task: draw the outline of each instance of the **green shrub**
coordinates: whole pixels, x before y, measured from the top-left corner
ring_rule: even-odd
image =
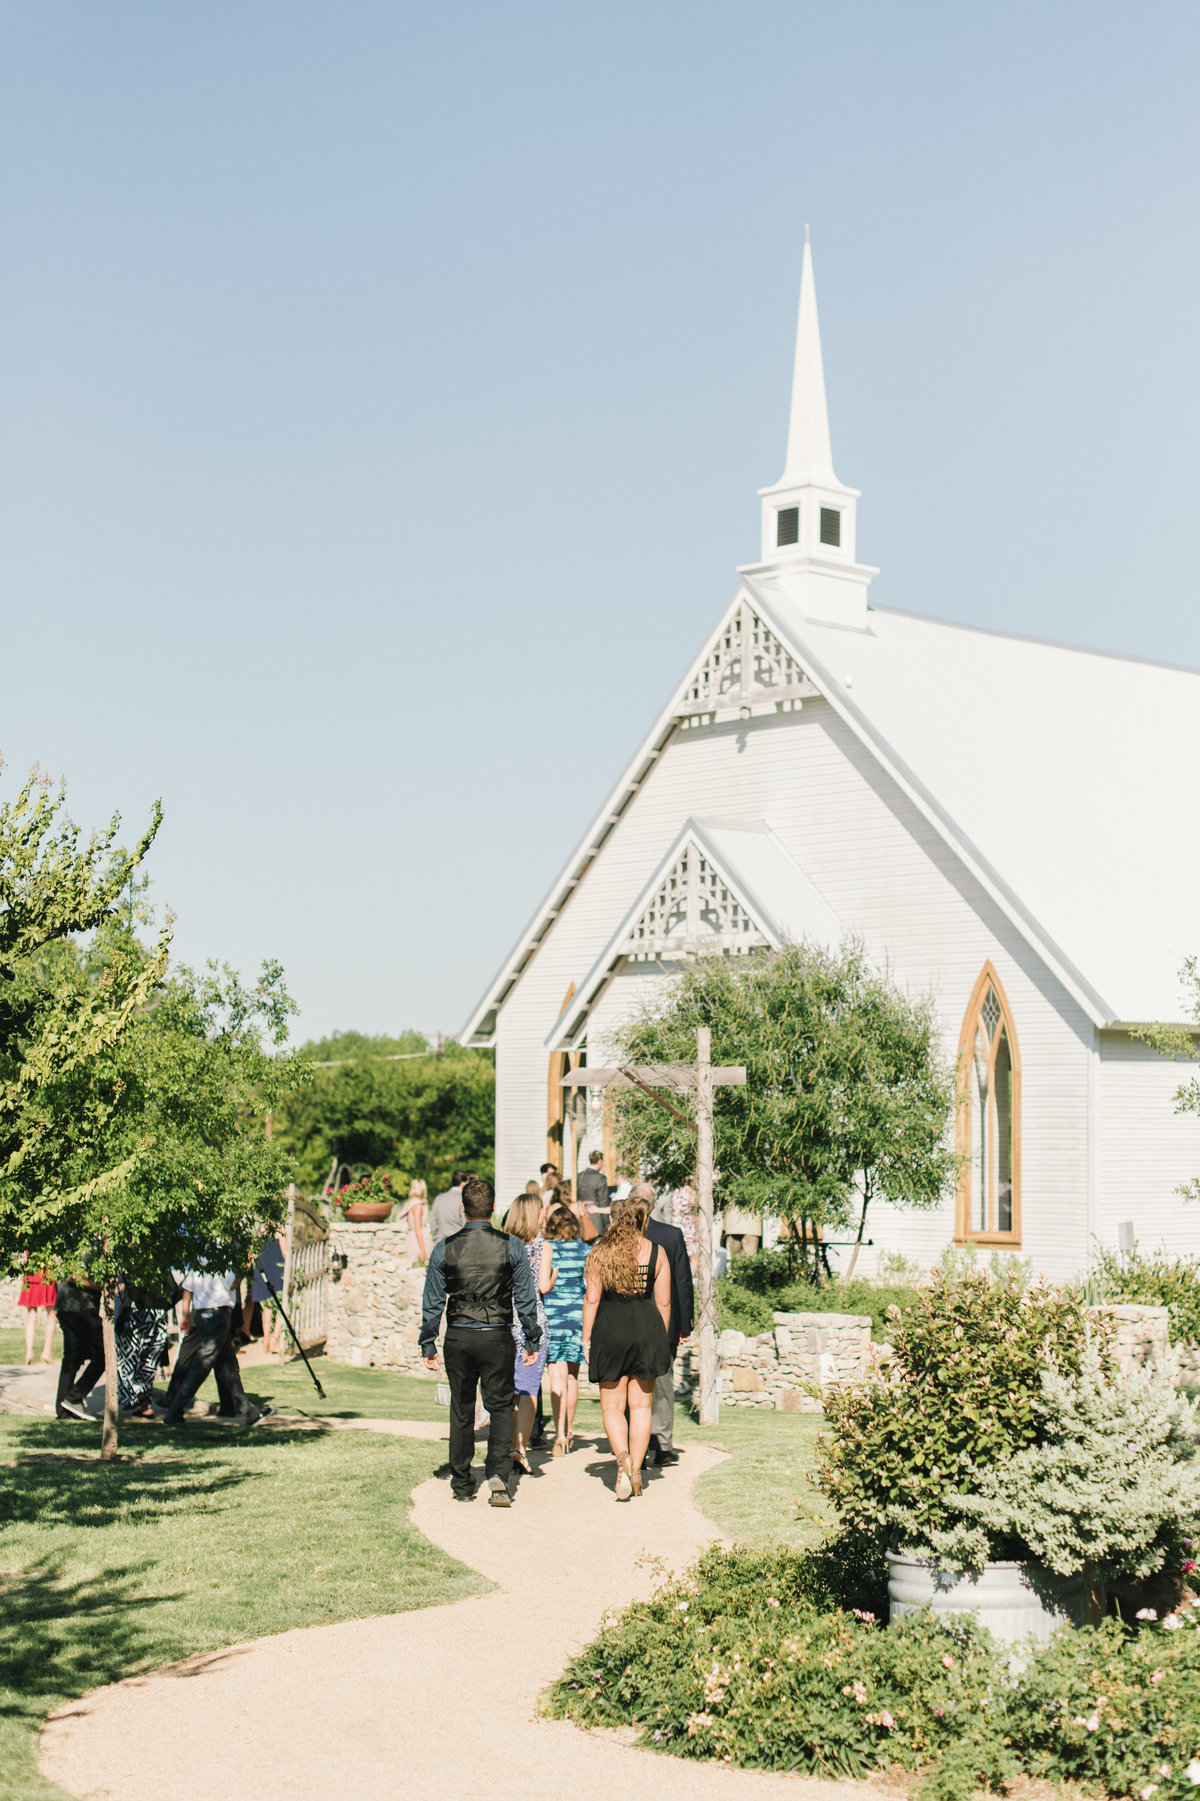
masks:
[[[882,1630],[870,1611],[836,1605],[827,1588],[827,1569],[838,1566],[842,1551],[753,1553],[712,1548],[680,1579],[668,1579],[652,1598],[610,1618],[593,1644],[573,1660],[547,1699],[548,1711],[586,1725],[641,1727],[645,1742],[686,1757],[832,1777],[864,1777],[894,1766],[920,1773],[924,1801],[965,1801],[979,1787],[999,1788],[1020,1773],[1143,1801],[1182,1801],[1200,1782],[1200,1615],[1184,1613],[1134,1633],[1112,1620],[1095,1629],[1063,1629],[1014,1673],[1009,1651],[968,1620],[943,1621],[926,1612]]]
[[[1110,1302],[1167,1306],[1170,1317],[1170,1336],[1174,1344],[1200,1345],[1200,1259],[1180,1257],[1171,1259],[1163,1253],[1152,1256],[1135,1252],[1122,1255],[1102,1249],[1098,1252],[1092,1279],[1097,1292]]]
[[[1141,1801],[1180,1801],[1200,1784],[1200,1632],[1187,1623],[1174,1630],[1154,1628],[1133,1635],[1111,1619],[1094,1628],[1061,1631],[1027,1666],[1008,1702],[1009,1730],[1026,1773],[1056,1781],[1069,1781]]]
[[[772,1329],[774,1312],[837,1312],[871,1316],[873,1338],[880,1342],[887,1337],[889,1308],[911,1304],[917,1291],[909,1281],[882,1283],[865,1278],[817,1283],[791,1279],[786,1251],[774,1249],[731,1261],[727,1274],[716,1283],[717,1315],[719,1329],[733,1328],[752,1335]]]
[[[933,1766],[932,1795],[966,1796],[978,1785],[1002,1783],[1013,1767],[995,1705],[996,1659],[989,1636],[967,1621],[942,1624],[926,1614],[879,1632],[871,1612],[824,1608],[812,1592],[820,1586],[819,1560],[787,1552],[758,1555],[713,1549],[682,1580],[667,1582],[649,1602],[635,1604],[607,1624],[596,1641],[570,1664],[548,1699],[551,1712],[591,1725],[638,1724],[648,1741],[681,1755],[829,1777],[862,1777],[897,1764],[909,1770]]]
[[[982,1534],[954,1503],[959,1496],[973,1493],[982,1471],[1043,1440],[1044,1427],[1039,1408],[1042,1372],[1051,1364],[1067,1375],[1077,1375],[1085,1346],[1098,1331],[1107,1366],[1107,1329],[1090,1321],[1081,1293],[1039,1284],[1023,1290],[1017,1272],[990,1277],[973,1270],[951,1279],[937,1270],[909,1306],[893,1313],[888,1325],[894,1354],[882,1371],[858,1388],[829,1391],[825,1404],[832,1431],[818,1446],[818,1483],[846,1526],[883,1551],[910,1548],[951,1568],[974,1567],[981,1560],[1022,1554],[1019,1546],[999,1533]]]

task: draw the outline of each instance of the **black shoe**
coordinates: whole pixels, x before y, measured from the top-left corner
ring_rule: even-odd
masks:
[[[59,1404],[58,1413],[59,1417],[67,1416],[77,1419],[87,1421],[91,1418],[82,1402],[67,1397]]]
[[[276,1410],[273,1404],[265,1403],[262,1408],[255,1413],[254,1417],[249,1419],[247,1423],[249,1427],[257,1426],[274,1414]]]
[[[659,1466],[673,1465],[679,1462],[679,1453],[672,1448],[664,1450],[659,1448],[656,1461]]]
[[[453,1498],[456,1502],[473,1503],[475,1499],[475,1492],[473,1489],[469,1491],[459,1490],[453,1490]]]
[[[644,1460],[644,1466],[655,1466],[660,1460],[661,1454],[657,1435],[651,1434],[648,1441],[646,1454]]]
[[[508,1508],[512,1503],[511,1496],[507,1485],[498,1475],[489,1479],[488,1484],[490,1490],[489,1499],[489,1506]]]

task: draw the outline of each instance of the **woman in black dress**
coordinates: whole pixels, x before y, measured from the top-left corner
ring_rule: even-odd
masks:
[[[599,1384],[604,1426],[618,1465],[616,1496],[621,1501],[642,1493],[641,1471],[651,1432],[651,1410],[655,1380],[672,1368],[667,1333],[670,1311],[670,1270],[668,1260],[642,1235],[650,1211],[647,1201],[630,1197],[613,1205],[609,1230],[588,1257],[582,1324],[583,1352],[589,1363],[589,1379]]]

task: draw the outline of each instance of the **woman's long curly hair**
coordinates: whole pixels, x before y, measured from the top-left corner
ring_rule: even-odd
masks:
[[[590,1253],[585,1268],[586,1277],[598,1279],[602,1289],[625,1295],[633,1295],[642,1292],[642,1277],[639,1267],[638,1248],[650,1211],[649,1203],[643,1199],[630,1196],[614,1205],[609,1230]]]

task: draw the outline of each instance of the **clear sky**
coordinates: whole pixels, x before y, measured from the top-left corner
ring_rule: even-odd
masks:
[[[1194,4],[704,3],[605,4],[270,0],[165,6],[158,0],[0,0],[0,319],[0,568],[5,676],[0,724],[7,793],[33,762],[68,780],[73,815],[90,826],[119,808],[132,836],[159,795],[167,818],[153,857],[154,897],[176,909],[181,955],[286,964],[304,1032],[457,1028],[695,651],[758,543],[758,489],[781,474],[803,226],[811,224],[836,470],[859,489],[859,556],[879,566],[877,602],[994,627],[1200,665],[1195,542],[1200,451],[1197,10]],[[981,698],[981,729],[1003,731],[1005,696]]]

